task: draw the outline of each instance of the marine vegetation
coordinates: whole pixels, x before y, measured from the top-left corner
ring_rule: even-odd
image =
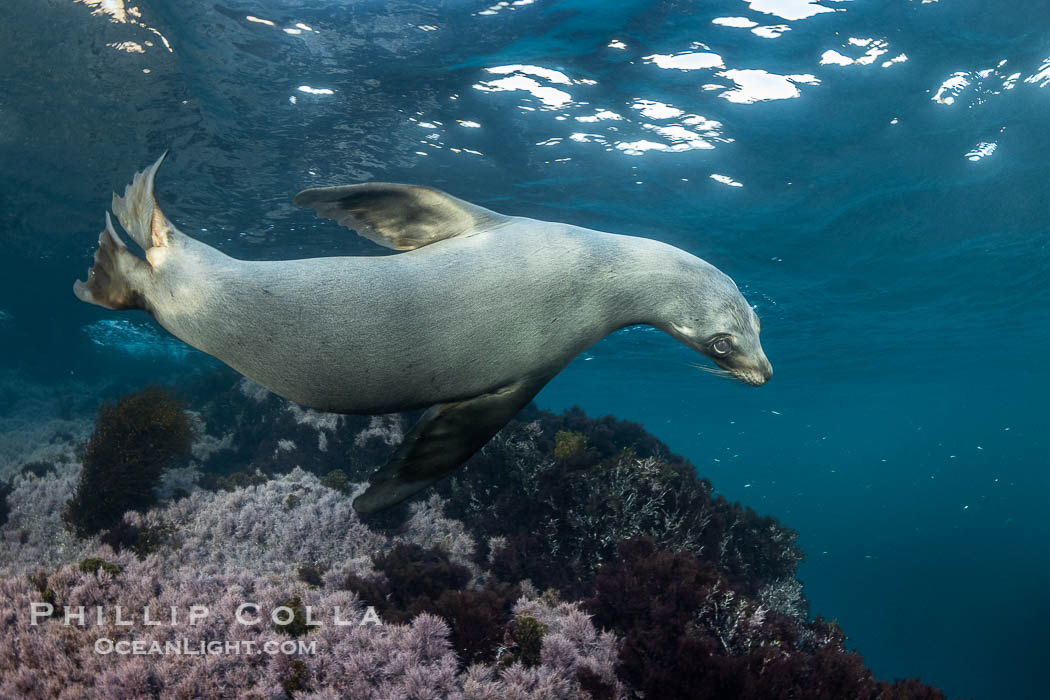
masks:
[[[79,565],[80,572],[89,573],[97,573],[100,569],[113,576],[117,575],[122,571],[119,565],[109,562],[97,557],[90,557],[82,560]]]
[[[683,698],[938,699],[943,693],[914,679],[892,683],[875,679],[836,624],[811,615],[795,572],[801,556],[793,530],[715,494],[712,485],[639,425],[609,417],[594,419],[575,408],[559,415],[529,407],[436,492],[365,519],[350,504],[411,417],[360,418],[307,412],[241,381],[193,407],[202,424],[192,445],[192,469],[156,469],[148,493],[181,483],[183,497],[135,499],[102,536],[58,541],[47,532],[58,516],[36,518],[18,509],[0,532],[13,557],[0,568],[0,590],[17,612],[0,621],[0,697],[67,695],[358,698],[442,697],[459,700]],[[31,602],[130,610],[208,607],[211,614],[202,624],[117,627],[108,616],[101,627],[64,626],[61,611],[28,622]],[[316,653],[205,656],[96,654],[98,637],[162,644],[223,639],[254,643],[317,643]],[[55,473],[15,476],[12,501],[58,502],[63,489],[81,493],[100,433],[117,434],[100,416],[77,482],[72,463],[58,458]],[[240,625],[233,613],[246,599],[257,604],[264,624]],[[332,625],[331,610],[359,620],[370,605],[383,624]],[[269,611],[289,608],[288,625],[271,622]],[[20,561],[59,563],[30,571],[18,568]]]
[[[13,488],[9,483],[0,481],[0,526],[6,523],[9,517],[10,509],[7,499]]]
[[[602,568],[596,577],[593,596],[583,605],[598,626],[613,629],[622,640],[617,675],[645,697],[690,698],[697,700],[754,699],[802,697],[820,700],[895,698],[943,698],[943,693],[914,681],[876,682],[858,654],[846,651],[840,627],[819,617],[810,622],[794,615],[795,610],[767,591],[754,598],[741,594],[717,568],[689,554],[658,550],[651,538],[621,543],[617,560]]]
[[[43,461],[35,461],[24,464],[18,472],[23,475],[29,475],[31,474],[38,477],[42,477],[47,474],[54,471],[54,465]]]
[[[723,569],[744,590],[753,593],[765,585],[793,576],[802,553],[795,544],[797,534],[774,520],[714,494],[710,482],[697,476],[694,466],[674,454],[639,425],[609,417],[589,419],[577,407],[558,416],[529,407],[456,475],[439,485],[438,492],[448,499],[447,515],[465,522],[478,539],[502,536],[508,541],[495,556],[494,570],[505,576],[529,577],[539,588],[554,587],[571,596],[582,595],[597,565],[614,557],[617,543],[638,536],[649,536],[663,549],[689,551]],[[567,440],[576,446],[570,453],[562,449]]]
[[[279,617],[274,623],[274,631],[293,637],[298,637],[308,633],[315,627],[315,623],[308,622],[303,602],[299,595],[295,595],[289,598],[279,602],[278,609],[282,608],[291,611],[290,615]]]
[[[500,661],[503,665],[510,665],[519,660],[524,667],[533,667],[541,663],[541,652],[544,638],[548,631],[548,627],[531,616],[523,614],[515,617],[509,634],[514,639],[516,651],[509,651]]]
[[[166,468],[176,460],[188,455],[194,433],[182,403],[171,394],[157,387],[150,387],[141,391],[123,396],[112,404],[103,404],[99,411],[93,432],[84,450],[83,466],[76,489],[65,510],[65,522],[81,536],[91,535],[118,524],[127,510],[148,508],[157,501],[155,490]]]
[[[383,619],[392,622],[407,622],[420,613],[427,612],[442,616],[450,626],[450,641],[464,663],[485,661],[504,640],[504,628],[511,617],[514,603],[521,595],[518,587],[501,583],[493,579],[483,588],[469,587],[473,574],[467,567],[450,561],[448,554],[437,548],[424,549],[417,544],[398,544],[388,553],[375,556],[373,562],[379,577],[347,576],[344,587],[357,593],[365,603],[374,605]]]

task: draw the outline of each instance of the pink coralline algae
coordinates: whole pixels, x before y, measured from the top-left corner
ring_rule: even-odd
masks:
[[[442,618],[423,612],[404,624],[376,623],[355,593],[341,590],[326,591],[273,576],[224,573],[203,576],[190,567],[175,568],[158,575],[158,560],[111,555],[124,569],[118,574],[85,572],[70,564],[46,576],[0,577],[5,609],[0,622],[0,697],[82,697],[86,692],[113,697],[287,697],[288,682],[297,676],[295,697],[412,698],[580,697],[577,668],[614,680],[615,642],[610,634],[600,634],[578,610],[546,611],[545,617],[566,630],[544,641],[544,664],[532,670],[498,669],[495,663],[463,668],[449,641],[450,627]],[[283,620],[280,607],[292,592],[310,609],[311,631],[294,640],[272,621],[272,610]],[[120,654],[120,642],[138,645]],[[208,642],[223,642],[208,654]],[[46,615],[49,599],[56,616]],[[267,648],[292,652],[267,653]]]

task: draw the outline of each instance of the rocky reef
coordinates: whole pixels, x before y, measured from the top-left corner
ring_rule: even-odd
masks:
[[[0,622],[0,697],[75,697],[96,693],[121,697],[396,698],[941,698],[944,694],[914,679],[889,682],[875,679],[834,622],[812,618],[795,573],[802,555],[789,528],[716,494],[708,481],[637,424],[570,411],[558,415],[529,406],[458,473],[406,504],[365,519],[355,514],[350,502],[400,439],[414,416],[343,417],[302,409],[224,371],[185,388],[187,411],[158,388],[128,396],[100,411],[93,433],[86,427],[51,441],[1,465],[0,594],[6,602]]]

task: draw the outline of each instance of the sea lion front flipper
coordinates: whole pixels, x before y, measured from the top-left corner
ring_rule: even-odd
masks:
[[[467,236],[505,224],[510,218],[428,187],[388,183],[365,183],[353,185],[306,189],[297,194],[293,200],[296,205],[313,208],[318,215],[332,220],[383,246],[398,250],[409,250],[452,237]]]
[[[461,401],[435,405],[429,409],[410,431],[389,461],[372,476],[368,489],[354,500],[353,507],[360,513],[373,513],[393,506],[436,482],[458,468],[479,449],[523,408],[551,377],[547,376],[540,379],[524,379],[500,390]]]

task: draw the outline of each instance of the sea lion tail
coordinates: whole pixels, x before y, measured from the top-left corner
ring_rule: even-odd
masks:
[[[168,152],[164,152],[153,165],[137,173],[130,184],[126,186],[123,197],[114,193],[112,200],[112,210],[124,228],[132,238],[145,252],[151,264],[157,264],[151,256],[151,248],[167,248],[178,233],[161,211],[155,200],[154,191],[154,182],[156,173]]]
[[[141,282],[149,275],[149,264],[131,253],[113,228],[111,219],[107,211],[105,227],[99,236],[99,245],[94,256],[94,265],[90,268],[86,282],[77,280],[74,285],[74,293],[80,300],[111,309],[120,309],[147,308],[142,290]]]

